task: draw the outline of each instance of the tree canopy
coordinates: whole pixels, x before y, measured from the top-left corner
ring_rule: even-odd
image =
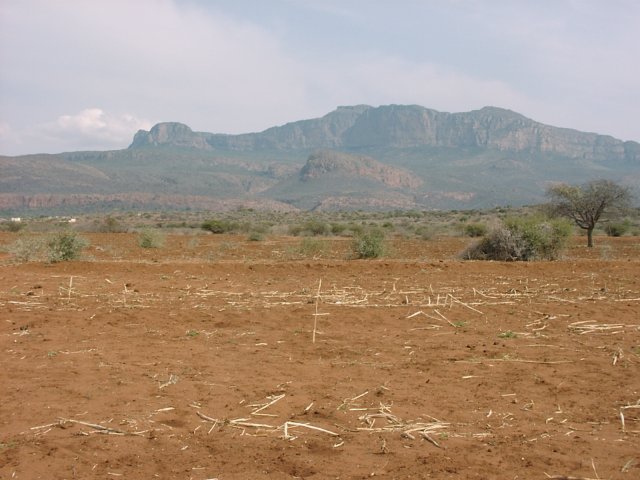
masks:
[[[605,214],[613,214],[629,206],[632,196],[629,188],[610,180],[595,180],[579,186],[561,184],[550,187],[546,193],[550,200],[549,206],[552,213],[572,219],[577,226],[587,231],[588,247],[593,247],[593,232],[597,224]]]

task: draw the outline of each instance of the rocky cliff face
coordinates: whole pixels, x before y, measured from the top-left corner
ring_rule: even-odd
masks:
[[[544,125],[511,111],[489,106],[477,111],[458,113],[441,112],[414,105],[394,105],[375,107],[360,105],[351,107],[341,107],[320,118],[294,122],[257,133],[230,135],[194,132],[185,125],[174,123],[157,124],[150,132],[138,131],[130,148],[167,145],[207,150],[304,150],[342,148],[409,148],[413,147],[482,148],[508,152],[556,155],[584,160],[640,162],[640,145],[636,142],[623,142],[612,137]]]
[[[403,169],[383,164],[369,157],[357,155],[351,155],[329,150],[316,151],[309,157],[307,162],[300,172],[300,180],[307,181],[320,178],[326,175],[335,174],[344,177],[355,177],[373,180],[392,188],[405,189],[412,189],[419,188],[423,182],[409,172]]]
[[[633,142],[623,142],[612,137],[549,126],[534,121],[512,111],[493,107],[486,107],[477,111],[450,114],[427,109],[417,106],[386,106],[370,109],[362,113],[352,127],[345,132],[343,145],[351,147],[370,147],[391,146],[401,148],[421,146],[457,148],[475,147],[504,151],[559,155],[586,160],[603,160],[640,162],[640,144]]]
[[[187,125],[175,122],[161,123],[156,125],[149,131],[139,130],[134,137],[133,141],[130,148],[138,148],[150,146],[168,146],[183,147],[201,149],[206,149],[208,146],[206,139],[209,134],[205,134],[193,132]]]

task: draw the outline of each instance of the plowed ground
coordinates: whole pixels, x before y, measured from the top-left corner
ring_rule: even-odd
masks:
[[[300,253],[300,238],[274,238],[252,243],[239,236],[171,236],[161,249],[141,249],[132,234],[91,235],[84,261],[12,264],[9,255],[0,258],[0,479],[291,479],[435,478],[524,479],[565,478],[640,479],[640,239],[597,238],[596,248],[587,250],[579,237],[561,261],[526,263],[462,262],[455,257],[470,240],[446,238],[425,241],[395,240],[391,254],[382,260],[347,260],[349,239],[331,239],[319,253]],[[13,234],[2,234],[0,246],[16,240]]]

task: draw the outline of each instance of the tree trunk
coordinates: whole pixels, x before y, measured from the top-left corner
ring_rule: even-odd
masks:
[[[593,247],[593,233],[594,227],[592,227],[587,229],[588,244],[587,246],[591,248]]]

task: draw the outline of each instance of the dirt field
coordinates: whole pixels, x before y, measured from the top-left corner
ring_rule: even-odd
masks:
[[[299,238],[271,238],[253,243],[240,236],[171,236],[161,249],[141,249],[131,234],[90,235],[85,262],[12,264],[7,254],[0,258],[0,479],[309,479],[420,478],[485,479],[640,479],[640,238],[597,238],[596,248],[588,250],[578,238],[562,261],[531,263],[461,262],[454,257],[470,240],[450,237],[427,241],[397,240],[389,257],[381,260],[345,260],[349,239],[334,239],[315,257],[301,253]],[[0,246],[15,241],[15,234],[0,234]]]

